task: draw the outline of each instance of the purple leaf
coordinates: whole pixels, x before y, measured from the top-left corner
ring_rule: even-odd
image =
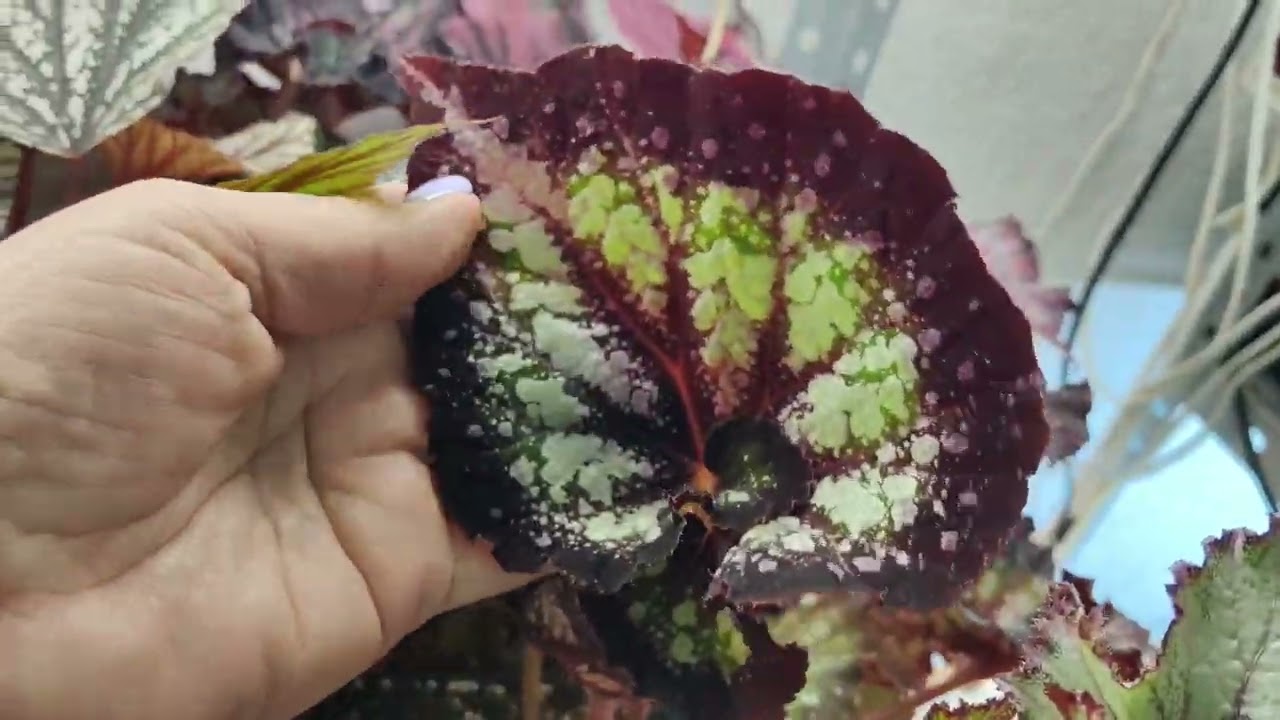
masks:
[[[1047,440],[1042,387],[1027,321],[989,273],[956,214],[946,174],[924,151],[878,125],[851,95],[759,69],[729,74],[659,59],[639,59],[616,46],[572,50],[530,72],[458,64],[436,57],[411,58],[402,68],[415,119],[442,116],[449,133],[420,145],[408,167],[411,188],[442,174],[463,173],[477,186],[490,227],[461,276],[423,297],[416,316],[414,365],[431,400],[441,491],[449,510],[467,530],[493,541],[500,561],[514,571],[553,565],[589,588],[610,592],[671,554],[686,522],[704,527],[710,538],[696,561],[715,575],[712,594],[736,604],[787,603],[809,591],[864,588],[885,593],[891,603],[943,605],[981,572],[1021,514],[1028,474],[1037,467]]]

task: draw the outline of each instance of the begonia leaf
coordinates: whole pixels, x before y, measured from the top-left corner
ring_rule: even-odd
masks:
[[[1005,679],[1029,717],[1062,718],[1260,718],[1280,715],[1280,646],[1274,641],[1280,626],[1277,610],[1280,594],[1280,516],[1273,516],[1269,530],[1262,534],[1236,529],[1206,543],[1204,566],[1176,565],[1170,590],[1176,614],[1159,650],[1149,645],[1146,631],[1111,606],[1093,599],[1091,583],[1070,577],[1055,589],[1036,620],[1037,638],[1021,671]]]
[[[505,568],[526,571],[553,565],[590,589],[613,591],[671,553],[690,518],[710,531],[705,566],[716,572],[710,594],[740,605],[789,602],[809,591],[870,588],[898,604],[944,605],[981,572],[1021,513],[1028,475],[1041,460],[1047,437],[1042,388],[1026,319],[989,272],[958,218],[945,174],[925,151],[878,125],[851,95],[759,69],[729,74],[662,59],[640,59],[617,46],[574,49],[530,72],[460,64],[436,57],[410,58],[401,69],[416,117],[441,117],[448,133],[420,144],[408,167],[411,188],[446,173],[469,176],[481,197],[489,227],[460,276],[425,295],[416,313],[414,368],[433,403],[433,443],[445,507],[469,532],[487,537]]]
[[[671,564],[651,570],[614,593],[606,595],[576,590],[562,582],[549,582],[532,595],[529,610],[535,641],[584,687],[589,696],[627,708],[659,708],[663,717],[783,718],[784,707],[804,684],[805,659],[803,649],[777,645],[761,624],[726,607],[705,605],[689,587],[705,586],[710,574],[685,560],[698,549],[696,542],[683,544]]]
[[[251,173],[260,174],[275,171],[315,152],[319,130],[315,117],[295,111],[275,120],[266,120],[255,123],[235,133],[219,138],[213,142],[214,147],[223,154],[236,159]]]
[[[10,64],[0,76],[0,136],[62,158],[79,156],[139,120],[166,97],[179,67],[204,53],[244,4],[239,0],[189,0],[185,2],[145,2],[141,0],[83,0],[79,2],[24,0],[12,3],[11,27],[6,34]]]
[[[25,174],[21,202],[11,225],[15,231],[67,206],[124,184],[145,179],[166,178],[204,184],[243,178],[249,173],[243,163],[221,151],[209,140],[166,125],[147,116],[100,143],[82,157],[66,158],[28,150],[29,171]]]
[[[814,594],[768,620],[770,633],[780,643],[796,643],[808,651],[807,684],[788,707],[788,717],[797,720],[838,720],[848,717],[873,719],[897,717],[911,708],[937,697],[942,689],[1016,670],[1021,664],[1020,645],[1030,634],[1032,619],[1042,607],[1049,584],[1048,550],[1029,543],[1030,527],[1022,525],[997,563],[978,579],[952,607],[922,611],[890,606],[867,594]],[[945,663],[945,671],[939,676],[938,661]]]

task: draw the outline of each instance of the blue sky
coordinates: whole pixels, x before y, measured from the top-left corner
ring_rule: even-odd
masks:
[[[1178,560],[1203,561],[1203,541],[1229,528],[1244,527],[1261,530],[1266,528],[1266,510],[1256,484],[1246,467],[1214,436],[1177,463],[1147,477],[1131,481],[1112,502],[1066,567],[1070,572],[1095,579],[1098,598],[1112,601],[1119,609],[1152,632],[1157,642],[1173,618],[1173,608],[1165,587],[1172,579],[1169,567]],[[1145,361],[1182,302],[1182,289],[1151,285],[1112,283],[1098,288],[1082,341],[1093,360],[1089,369],[1104,389],[1119,396],[1131,389]],[[1062,468],[1046,468],[1033,478],[1026,512],[1041,528],[1065,500],[1065,474]],[[1093,437],[1100,437],[1116,416],[1116,398],[1095,391],[1095,405],[1089,424]],[[1045,346],[1039,352],[1048,380],[1057,381],[1062,355]],[[1197,418],[1180,428],[1173,440],[1175,444],[1204,428]]]

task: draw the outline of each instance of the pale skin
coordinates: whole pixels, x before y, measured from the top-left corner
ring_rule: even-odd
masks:
[[[417,297],[459,268],[480,224],[478,200],[470,193],[402,205],[403,187],[382,189],[387,205],[293,195],[240,193],[170,181],[145,181],[100,195],[40,221],[0,243],[0,714],[9,720],[291,718],[367,668],[407,633],[441,612],[515,588],[531,578],[503,573],[490,555],[445,522],[426,462],[428,407],[409,382],[401,321]]]

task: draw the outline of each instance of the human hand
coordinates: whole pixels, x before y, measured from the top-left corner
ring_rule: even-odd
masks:
[[[420,294],[458,269],[480,224],[478,201],[470,193],[388,207],[335,198],[235,192],[170,181],[144,181],[98,196],[34,224],[0,244],[0,716],[7,718],[290,718],[373,663],[406,633],[442,611],[514,588],[529,578],[503,574],[489,554],[446,526],[424,462],[426,406],[407,380],[405,346],[396,321]]]

